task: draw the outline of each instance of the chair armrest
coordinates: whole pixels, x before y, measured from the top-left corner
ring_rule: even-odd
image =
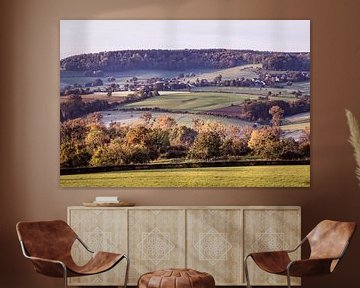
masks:
[[[303,238],[299,244],[294,248],[289,250],[284,250],[289,253],[295,252],[298,248],[299,248],[307,241],[307,237]]]
[[[37,272],[41,274],[53,277],[66,277],[67,273],[67,269],[65,264],[61,261],[57,260],[43,258],[30,256],[24,256],[29,259],[30,259],[34,266],[36,272]]]
[[[334,260],[337,264],[337,262],[339,258],[320,258],[316,259],[310,259],[296,260],[289,263],[287,267],[287,270],[290,276],[297,276],[297,277],[317,275],[328,274],[332,272],[332,264]]]
[[[276,254],[282,254],[286,253],[286,254],[294,252],[298,249],[306,242],[307,238],[306,237],[301,240],[301,241],[295,248],[286,250],[270,251],[261,252],[257,252],[249,253],[244,259],[248,258],[249,257],[253,255],[251,254],[258,254],[256,253],[266,254],[270,255],[275,253]]]
[[[33,261],[47,262],[55,264],[59,264],[64,267],[66,267],[64,263],[62,261],[51,259],[43,258],[39,257],[27,256],[25,257]]]
[[[33,264],[35,269],[38,273],[53,277],[66,277],[67,273],[67,269],[65,264],[61,261],[53,259],[42,258],[40,257],[30,256],[27,252],[22,241],[20,241],[22,252],[25,258],[30,259]]]
[[[288,255],[288,251],[286,250],[280,250],[278,251],[273,251],[255,252],[249,253],[246,257],[246,258],[249,257],[255,258],[260,257],[275,257]]]

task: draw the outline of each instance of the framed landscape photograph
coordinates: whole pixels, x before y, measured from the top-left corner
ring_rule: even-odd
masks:
[[[60,186],[65,187],[310,187],[310,20],[60,20]]]

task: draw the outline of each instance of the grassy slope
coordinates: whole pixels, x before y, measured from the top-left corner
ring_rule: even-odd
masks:
[[[215,87],[211,86],[201,87],[193,87],[191,91],[202,92],[212,91],[217,92],[225,92],[234,93],[247,94],[263,96],[267,96],[270,90],[273,94],[279,94],[281,91],[281,96],[290,96],[294,98],[293,92],[300,90],[307,94],[310,94],[310,82],[295,83],[290,86],[284,86],[284,88],[277,88],[269,87],[265,88],[247,87],[230,87],[232,86],[224,87]]]
[[[302,130],[306,128],[310,128],[310,113],[308,112],[306,113],[302,113],[290,116],[285,118],[285,124],[281,126],[282,129],[286,131],[291,131]]]
[[[243,65],[230,68],[216,70],[216,71],[199,74],[198,74],[194,77],[184,78],[187,80],[194,81],[198,78],[201,79],[206,79],[209,81],[211,81],[216,77],[221,74],[222,75],[222,79],[231,79],[240,78],[242,77],[251,79],[254,78],[258,77],[255,71],[257,68],[261,68],[263,66],[260,64],[250,64],[248,65]]]
[[[281,126],[281,129],[285,131],[298,131],[303,130],[307,128],[310,128],[310,122],[305,122],[307,123],[303,123],[289,124]]]
[[[310,165],[305,165],[297,166],[293,166],[266,166],[244,167],[199,168],[181,169],[147,170],[84,174],[70,175],[60,177],[60,183],[62,187],[310,187]]]
[[[242,94],[218,92],[189,92],[167,93],[166,91],[162,91],[160,96],[158,96],[141,101],[125,105],[121,108],[152,108],[156,107],[176,111],[184,111],[195,112],[212,110],[230,106],[232,104],[241,104],[246,99],[258,99],[258,96],[247,94]],[[270,100],[275,100],[294,101],[295,97],[285,96],[278,96],[276,97],[271,97]]]
[[[289,86],[284,86],[284,89],[288,89],[296,91],[299,90],[306,94],[310,95],[310,81],[305,81],[307,82],[296,82]]]
[[[123,106],[123,108],[137,108],[141,107],[150,108],[159,107],[157,108],[167,109],[175,111],[187,111],[191,112],[206,111],[210,110],[229,106],[232,104],[240,104],[246,99],[252,98],[257,100],[257,97],[255,96],[243,94],[221,93],[213,92],[205,92],[193,93],[179,93],[163,94],[163,95],[147,99],[139,102],[133,103]]]

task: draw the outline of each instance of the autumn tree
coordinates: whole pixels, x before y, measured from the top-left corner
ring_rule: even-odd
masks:
[[[102,125],[96,124],[91,124],[93,125],[89,125],[89,130],[85,138],[85,144],[91,149],[93,149],[104,144],[108,143],[110,139],[107,129]]]
[[[60,131],[60,167],[64,168],[79,167],[83,167],[87,166],[91,156],[90,152],[88,148],[85,144],[84,140],[88,132],[87,122],[86,119],[76,119],[67,121],[61,124]]]
[[[301,152],[299,148],[299,143],[292,138],[281,138],[281,131],[279,127],[274,126],[272,127],[267,127],[256,130],[253,131],[250,139],[248,143],[249,148],[251,148],[254,154],[264,159],[280,159],[289,160],[298,159],[302,157]]]
[[[272,115],[272,119],[271,122],[273,126],[280,126],[282,121],[283,113],[284,115],[284,110],[282,109],[278,106],[272,106],[269,110],[269,114]]]
[[[310,136],[311,138],[310,131],[310,127],[309,129],[308,127],[303,130],[299,140],[299,149],[302,154],[303,157],[309,158],[310,156]]]
[[[146,141],[145,146],[149,151],[150,160],[151,159],[153,160],[159,157],[162,153],[165,153],[170,145],[170,135],[169,137],[170,132],[168,130],[164,130],[160,128],[155,128],[150,130]]]
[[[248,143],[249,148],[253,151],[255,155],[265,159],[272,159],[277,158],[279,154],[280,134],[280,129],[277,127],[265,127],[260,129],[252,131],[250,139]]]
[[[124,164],[124,159],[123,144],[119,141],[114,140],[116,141],[112,141],[108,144],[106,144],[99,146],[95,149],[93,151],[92,157],[90,161],[90,165],[95,167],[98,166],[111,166]]]
[[[85,114],[85,104],[82,100],[81,96],[79,95],[70,95],[69,98],[60,103],[60,113],[61,121],[72,119],[79,117]]]
[[[88,148],[84,145],[79,143],[69,142],[65,142],[60,145],[60,167],[63,168],[84,167],[88,166],[89,162],[91,158],[91,153]]]
[[[212,131],[207,131],[209,132],[203,132],[199,133],[195,140],[194,144],[191,147],[188,154],[189,157],[195,159],[204,159],[208,160],[215,157],[220,156],[221,138],[216,132]]]
[[[299,143],[297,142],[292,138],[282,138],[284,139],[280,139],[280,141],[278,149],[278,158],[286,160],[290,160],[297,159],[301,158],[301,153],[299,149]]]
[[[175,119],[167,115],[163,115],[163,116],[158,117],[155,122],[156,122],[156,126],[161,128],[164,129],[170,129],[174,127],[177,123]]]
[[[148,140],[149,128],[147,128],[141,125],[140,125],[133,127],[130,129],[129,130],[125,136],[125,141],[130,145],[142,145],[144,146],[147,142]]]
[[[115,166],[123,164],[130,164],[145,163],[150,161],[150,157],[149,150],[145,147],[141,145],[135,144],[130,146],[118,140],[114,140],[107,144],[100,146],[95,149],[90,162],[91,166]]]
[[[222,144],[220,148],[221,149],[221,153],[224,157],[235,156],[243,156],[249,153],[250,152],[250,148],[248,146],[248,142],[246,139],[242,138],[230,138],[225,140]]]
[[[183,125],[179,127],[175,127],[172,131],[170,141],[171,141],[171,145],[178,146],[182,146],[189,147],[193,144],[198,133],[195,130],[184,125]]]

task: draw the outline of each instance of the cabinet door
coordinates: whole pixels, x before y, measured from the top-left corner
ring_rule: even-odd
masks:
[[[185,268],[185,210],[144,209],[129,210],[129,255],[131,260],[130,279],[129,277],[130,284],[136,284],[140,275],[146,272],[169,268]]]
[[[242,210],[223,210],[219,209],[213,210],[205,209],[203,210],[187,210],[187,266],[196,270],[208,272],[214,276],[217,285],[238,285],[242,283],[242,262],[243,257],[242,250],[242,241],[243,237],[242,226]]]
[[[244,210],[244,250],[245,248],[244,254],[246,255],[252,252],[273,251],[291,249],[296,247],[301,242],[300,219],[300,209],[264,209],[250,210]],[[287,285],[286,277],[267,273],[258,268],[251,258],[248,260],[249,268],[250,283],[253,285]],[[299,259],[301,258],[300,248],[296,253],[292,253],[292,258]],[[292,284],[297,285],[301,284],[299,278],[292,278]]]
[[[69,224],[89,248],[94,251],[102,251],[127,254],[127,217],[125,209],[69,209],[68,220]],[[69,285],[94,285],[98,286],[109,285],[122,285],[124,280],[126,261],[121,261],[117,266],[106,272],[91,276],[69,278]],[[71,252],[76,263],[83,264],[89,260],[90,256],[88,252],[76,241]]]

